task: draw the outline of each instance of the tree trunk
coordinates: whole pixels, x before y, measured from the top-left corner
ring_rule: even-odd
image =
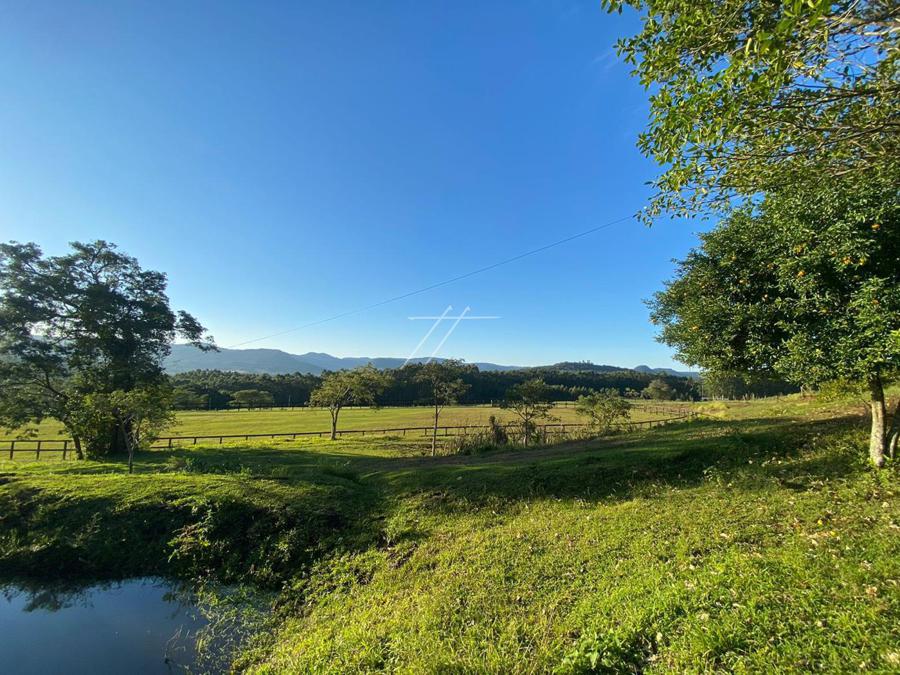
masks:
[[[894,411],[888,433],[887,442],[887,454],[892,460],[895,458],[895,454],[900,438],[900,399],[898,401]]]
[[[331,413],[332,423],[331,434],[330,438],[332,441],[336,440],[336,432],[337,422],[339,410],[332,410]]]
[[[114,455],[119,454],[124,454],[128,452],[127,434],[130,429],[130,423],[120,424],[118,421],[113,423],[110,427],[108,434],[109,441],[104,454]]]
[[[885,462],[885,454],[888,449],[889,433],[887,423],[886,406],[882,382],[880,376],[876,375],[869,380],[870,392],[871,426],[869,450],[870,460],[875,467],[881,468]]]
[[[120,419],[119,426],[127,447],[128,459],[128,473],[133,474],[133,464],[134,446],[129,432],[126,428],[126,422]]]
[[[433,433],[431,447],[431,456],[434,457],[436,456],[436,438],[438,430],[438,425],[439,409],[436,403],[434,410],[434,420]]]
[[[79,460],[84,460],[84,455],[80,439],[77,435],[73,435],[73,440],[75,448],[76,456]]]

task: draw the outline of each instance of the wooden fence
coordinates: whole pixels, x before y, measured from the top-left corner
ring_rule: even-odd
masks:
[[[189,445],[196,445],[201,441],[210,441],[221,445],[226,441],[261,439],[294,439],[306,437],[327,437],[331,432],[325,431],[242,434],[224,434],[158,437],[150,449],[172,449]],[[34,453],[35,459],[39,459],[42,453],[62,453],[62,460],[76,453],[73,439],[16,439],[12,440],[0,440],[0,453],[7,453],[10,460],[14,459],[16,454]],[[433,426],[372,429],[339,430],[335,433],[339,437],[350,435],[421,435],[428,439],[436,432]],[[648,429],[696,417],[698,413],[688,412],[677,416],[661,419],[616,423],[611,426],[618,431],[634,431],[644,428]],[[442,437],[463,436],[488,429],[490,425],[460,425],[456,426],[437,426],[437,436]],[[574,430],[589,428],[589,423],[548,423],[535,426],[540,431],[549,435],[567,433]],[[508,429],[519,425],[515,422],[507,422],[503,426]]]

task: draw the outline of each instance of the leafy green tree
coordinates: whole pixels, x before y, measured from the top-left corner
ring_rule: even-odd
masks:
[[[454,360],[446,360],[441,362],[430,361],[419,368],[413,380],[425,387],[428,398],[433,408],[433,430],[431,446],[431,453],[434,457],[436,453],[436,440],[440,413],[445,405],[457,403],[460,397],[464,395],[469,388],[461,376],[468,370],[461,362]]]
[[[828,183],[834,185],[865,180],[896,180],[900,169],[900,33],[897,29],[899,12],[896,0],[603,0],[607,9],[620,11],[629,4],[644,14],[641,33],[620,41],[619,49],[644,86],[652,90],[649,128],[639,139],[639,148],[666,169],[655,185],[658,191],[645,215],[651,219],[664,211],[687,215],[717,208],[727,209],[735,202],[790,185]]]
[[[650,382],[647,387],[643,390],[642,394],[646,398],[658,400],[674,400],[676,397],[676,392],[672,386],[664,379],[658,378]]]
[[[135,452],[140,449],[147,449],[163,430],[175,422],[171,403],[172,389],[166,382],[151,385],[141,385],[128,391],[118,390],[111,392],[94,392],[83,394],[74,407],[70,417],[71,428],[78,430],[78,437],[86,440],[89,448],[98,447],[111,425],[116,428],[124,441],[128,459],[128,472],[132,473]]]
[[[207,394],[199,394],[186,387],[174,387],[172,394],[172,408],[179,410],[197,410],[207,408],[209,399]]]
[[[232,399],[229,404],[233,407],[242,408],[246,407],[247,409],[272,407],[274,404],[274,397],[270,392],[253,389],[248,389],[244,390],[239,390],[232,393]]]
[[[512,387],[509,391],[505,405],[510,409],[520,418],[523,431],[523,443],[527,447],[539,421],[543,420],[547,421],[555,419],[551,413],[553,406],[551,399],[553,389],[542,379],[534,378]]]
[[[312,393],[310,400],[311,405],[328,408],[332,423],[331,440],[336,440],[338,417],[342,408],[351,405],[377,407],[378,398],[389,384],[389,376],[370,365],[354,369],[334,372],[324,374],[320,385]]]
[[[764,376],[781,376],[797,384],[814,386],[838,379],[864,383],[869,392],[872,421],[869,455],[876,467],[896,448],[900,415],[895,412],[890,423],[883,385],[897,376],[900,365],[900,199],[896,184],[866,179],[852,191],[824,184],[809,191],[787,190],[767,196],[758,209],[738,211],[701,239],[703,244],[680,263],[675,279],[652,302],[652,319],[663,328],[659,339],[677,349],[679,360],[719,373],[740,372]]]
[[[788,382],[781,378],[753,375],[737,372],[722,372],[706,371],[703,375],[702,384],[704,395],[709,398],[718,398],[737,399],[760,396],[770,396],[798,392],[799,387]]]
[[[72,435],[78,454],[83,455],[82,440],[89,440],[88,453],[127,452],[132,417],[127,417],[123,425],[107,416],[86,414],[81,406],[92,397],[112,396],[116,392],[153,389],[165,381],[161,362],[178,336],[203,349],[214,348],[201,325],[190,314],[170,310],[164,274],[142,269],[135,259],[119,252],[112,243],[73,243],[71,254],[45,258],[37,244],[0,244],[0,381],[0,424],[16,427],[51,417],[58,419]],[[86,436],[84,420],[90,418],[104,425]],[[160,415],[169,401],[159,399]]]
[[[591,426],[604,432],[609,431],[613,423],[630,418],[631,403],[618,395],[617,391],[608,389],[579,397],[576,403],[576,413],[589,419]]]

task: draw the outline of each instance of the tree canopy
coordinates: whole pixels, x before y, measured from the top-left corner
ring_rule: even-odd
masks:
[[[665,380],[661,378],[657,378],[650,382],[646,388],[642,391],[642,395],[647,398],[659,400],[672,400],[676,398],[676,393],[673,387]]]
[[[256,408],[272,407],[274,403],[274,398],[271,392],[254,389],[245,389],[236,391],[232,395],[231,406],[240,408],[245,407],[249,409]]]
[[[587,418],[591,426],[602,431],[608,431],[617,421],[629,418],[632,405],[629,401],[619,396],[615,390],[606,390],[579,397],[576,403],[576,413]]]
[[[171,310],[166,292],[166,275],[141,268],[135,259],[118,251],[115,246],[103,241],[72,244],[71,254],[45,258],[37,244],[0,244],[0,378],[5,384],[0,390],[0,424],[14,427],[52,417],[61,421],[71,433],[79,450],[84,439],[90,452],[126,451],[128,439],[120,432],[121,425],[110,422],[107,429],[94,427],[90,438],[85,438],[84,409],[90,397],[106,396],[110,401],[137,401],[141,397],[124,395],[128,392],[161,386],[165,381],[161,362],[178,336],[203,349],[214,348],[200,323],[189,314]]]
[[[537,421],[554,419],[550,411],[553,409],[552,390],[541,378],[533,378],[511,388],[505,403],[520,419],[523,432],[523,444],[527,447],[535,431]]]
[[[896,187],[870,180],[861,182],[852,190],[825,185],[807,191],[787,190],[768,195],[758,208],[737,211],[701,238],[703,244],[680,262],[675,279],[652,302],[652,319],[662,327],[661,340],[676,348],[678,359],[719,373],[736,372],[783,376],[800,385],[819,385],[839,378],[868,383],[875,404],[883,408],[883,384],[900,369],[900,203]],[[897,439],[883,426],[885,416],[875,409],[871,452],[878,465]]]
[[[728,208],[735,202],[794,183],[837,182],[897,178],[900,166],[900,5],[889,0],[603,0],[607,9],[620,11],[628,4],[644,14],[641,33],[621,40],[618,47],[644,86],[652,91],[650,124],[639,140],[640,149],[666,168],[656,183],[657,193],[645,214],[650,220],[661,213],[694,214],[712,208]]]
[[[436,453],[437,432],[440,412],[445,405],[457,403],[461,397],[470,388],[462,379],[463,374],[470,369],[458,360],[446,360],[441,362],[432,361],[420,366],[411,366],[417,370],[414,380],[424,386],[425,393],[434,409],[431,451],[433,457]]]
[[[331,415],[332,424],[331,439],[335,441],[337,434],[337,424],[340,411],[346,406],[353,405],[377,407],[379,395],[383,392],[389,381],[388,376],[370,364],[359,368],[328,373],[324,374],[320,385],[311,393],[310,404],[327,408]]]

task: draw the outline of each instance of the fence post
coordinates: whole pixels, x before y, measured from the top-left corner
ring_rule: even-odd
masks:
[[[40,455],[41,445],[41,441],[39,440],[37,441],[36,442],[36,459],[39,459]]]
[[[10,460],[14,459],[13,458],[15,445],[15,441],[11,439],[10,443],[9,456]]]

